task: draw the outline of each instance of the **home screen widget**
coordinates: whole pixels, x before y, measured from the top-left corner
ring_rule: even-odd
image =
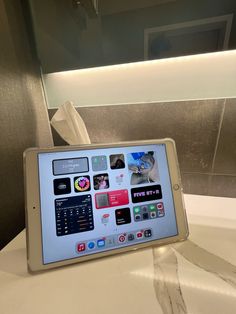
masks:
[[[77,250],[78,252],[82,252],[85,251],[86,247],[85,243],[81,243],[77,244]]]
[[[124,155],[122,154],[116,154],[114,155],[110,155],[110,168],[114,170],[115,169],[120,169],[125,168],[125,166]]]
[[[62,178],[58,179],[54,179],[53,183],[54,187],[54,194],[57,195],[67,194],[71,193],[71,187],[70,178]]]
[[[158,202],[152,204],[136,206],[133,207],[134,220],[137,222],[137,221],[141,221],[151,219],[160,218],[165,216],[165,213],[164,206],[163,202]]]
[[[74,180],[74,188],[75,192],[82,192],[89,191],[91,189],[90,184],[90,177],[88,176],[78,176],[80,177],[75,177]]]
[[[90,231],[94,229],[93,213],[91,195],[79,195],[81,196],[70,197],[58,199],[55,200],[55,210],[56,230],[57,236],[64,236],[70,234],[83,232]]]
[[[96,207],[97,209],[109,207],[120,206],[126,205],[129,203],[128,190],[124,189],[126,190],[119,190],[100,193],[95,194],[95,199]]]
[[[105,156],[93,156],[92,159],[92,170],[95,171],[102,171],[107,170],[107,157]]]
[[[154,159],[154,154],[153,150],[148,152],[136,152],[128,154],[127,153],[128,166],[130,177],[130,184],[133,185],[143,184],[148,183],[157,182],[159,179],[159,175],[158,171],[157,162],[155,158]]]
[[[127,224],[131,223],[131,219],[130,208],[123,208],[115,210],[116,224],[119,225]]]
[[[76,173],[81,173],[90,171],[89,170],[88,159],[87,157],[83,157],[81,158],[71,158],[67,159],[53,160],[53,174],[56,175],[60,175]]]
[[[132,188],[131,190],[132,202],[135,203],[151,201],[161,199],[162,197],[162,193],[161,186],[159,185],[150,185],[152,186],[147,186],[136,188]]]
[[[94,187],[95,191],[96,190],[108,189],[109,187],[109,177],[107,173],[103,173],[105,174],[100,174],[93,177]]]

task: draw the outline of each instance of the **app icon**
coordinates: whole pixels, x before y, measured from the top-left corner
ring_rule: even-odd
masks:
[[[105,156],[93,156],[92,159],[92,167],[93,171],[102,171],[107,170],[107,157]]]
[[[122,154],[118,154],[114,155],[110,155],[110,165],[111,169],[120,169],[125,168],[124,155]]]
[[[95,247],[95,242],[93,241],[89,242],[87,245],[88,249],[94,249]]]
[[[105,240],[104,239],[100,239],[98,240],[97,241],[97,245],[100,249],[100,247],[104,247],[105,245]]]
[[[106,214],[108,213],[104,214],[103,214],[101,218],[101,222],[106,225],[109,221],[110,214]]]
[[[164,217],[165,215],[164,206],[162,202],[158,202],[160,203],[157,203],[157,216],[160,217]]]
[[[153,219],[157,217],[157,215],[155,211],[151,211],[153,212],[150,212],[150,218]]]
[[[136,233],[136,238],[139,239],[143,238],[143,233],[140,231]]]
[[[145,205],[146,206],[142,206],[141,208],[143,212],[147,212],[148,211],[148,207]]]
[[[109,246],[114,246],[115,244],[114,238],[115,237],[111,236],[107,238],[106,239],[106,245]]]
[[[157,214],[159,218],[160,217],[164,217],[165,215],[164,210],[158,210]]]
[[[97,190],[108,189],[109,187],[109,178],[107,173],[103,173],[105,174],[100,174],[93,177],[94,185],[94,189]]]
[[[121,208],[123,209],[119,209],[115,210],[116,223],[117,225],[121,225],[131,223],[131,218],[130,209],[128,208]]]
[[[149,207],[150,212],[151,211],[155,211],[156,210],[156,206],[154,204],[150,204]]]
[[[128,238],[127,236],[128,240],[129,241],[133,241],[135,238],[134,234],[128,234]]]
[[[75,192],[80,192],[89,191],[90,189],[90,177],[88,176],[82,176],[78,177],[75,177],[74,180],[74,184]]]
[[[124,178],[124,174],[120,174],[115,177],[116,179],[116,183],[120,185],[123,183]]]
[[[122,234],[118,236],[118,242],[120,243],[124,243],[126,240],[126,234]]]
[[[54,193],[55,195],[59,195],[71,193],[71,189],[70,178],[59,178],[61,179],[56,179],[53,181],[54,189]]]
[[[77,251],[80,252],[85,251],[85,243],[79,243],[77,246]]]
[[[144,237],[151,237],[152,236],[152,232],[151,229],[146,229],[144,232]]]
[[[156,208],[162,210],[164,208],[163,203],[164,202],[158,202],[156,206],[158,207]]]
[[[135,213],[139,213],[140,211],[140,206],[136,206],[133,208],[134,212]]]
[[[141,220],[141,218],[140,214],[136,214],[135,216],[135,220]]]
[[[143,213],[143,220],[147,220],[149,218],[149,214],[147,213]]]

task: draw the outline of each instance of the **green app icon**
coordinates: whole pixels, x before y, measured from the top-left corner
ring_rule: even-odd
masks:
[[[134,207],[133,209],[135,213],[139,213],[140,211],[140,207],[138,206]]]
[[[156,206],[154,204],[150,204],[152,205],[149,205],[149,210],[154,211],[152,210],[156,210]]]

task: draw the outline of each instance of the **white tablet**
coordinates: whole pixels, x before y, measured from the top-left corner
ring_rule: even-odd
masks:
[[[155,245],[164,244],[186,239],[188,235],[188,230],[182,194],[182,189],[174,141],[169,139],[155,140],[93,145],[71,146],[40,149],[28,149],[24,154],[26,214],[28,265],[30,271],[37,271],[123,252]]]

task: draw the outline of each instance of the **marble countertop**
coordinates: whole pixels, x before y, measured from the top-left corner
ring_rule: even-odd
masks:
[[[185,199],[190,231],[190,235],[187,241],[157,248],[150,248],[93,261],[60,268],[32,275],[27,272],[26,260],[25,233],[21,233],[0,252],[0,314],[35,314],[39,313],[54,314],[94,313],[98,314],[133,313],[173,313],[230,314],[236,312],[236,199],[211,197],[192,195],[185,195]]]

